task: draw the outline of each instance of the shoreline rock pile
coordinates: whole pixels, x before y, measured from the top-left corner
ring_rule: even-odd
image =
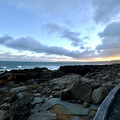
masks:
[[[88,65],[84,66],[63,66],[56,70],[49,70],[46,68],[37,68],[33,69],[17,70],[7,71],[1,74],[0,75],[0,120],[57,120],[92,120],[99,106],[114,86],[120,82],[120,64],[113,65],[96,65],[92,66]]]

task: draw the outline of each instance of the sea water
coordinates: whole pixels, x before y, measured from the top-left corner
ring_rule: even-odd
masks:
[[[105,63],[100,63],[96,62],[98,63],[86,62],[88,63],[84,62],[25,62],[21,61],[23,62],[13,61],[0,61],[0,71],[4,71],[6,70],[10,71],[8,70],[18,69],[16,70],[21,69],[28,69],[38,67],[40,68],[45,67],[49,69],[54,70],[58,69],[60,66],[71,65],[94,65],[98,64],[96,65],[100,64],[104,64]]]

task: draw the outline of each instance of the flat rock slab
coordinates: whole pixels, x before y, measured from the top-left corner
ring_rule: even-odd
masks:
[[[57,118],[56,114],[54,114],[49,111],[43,111],[41,112],[32,114],[28,119],[29,120],[57,120]]]
[[[33,113],[41,111],[47,111],[49,107],[50,106],[44,105],[40,106],[39,104],[36,104],[34,108],[34,109],[31,110],[32,114]]]
[[[44,103],[45,98],[43,97],[36,97],[33,99],[33,103],[38,104],[42,103],[43,101]]]
[[[22,92],[27,90],[27,87],[25,86],[21,86],[23,87],[18,87],[10,89],[10,93],[17,93]]]
[[[82,108],[82,105],[78,104],[73,104],[66,101],[63,101],[58,98],[52,98],[48,100],[48,104],[49,103],[51,107],[55,105],[62,105],[70,112],[67,114],[76,115],[88,115],[90,110],[86,108]]]

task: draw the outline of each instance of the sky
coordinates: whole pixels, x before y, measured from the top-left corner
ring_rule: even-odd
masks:
[[[0,61],[39,61],[46,62],[51,61],[49,62],[60,61],[79,61],[77,62],[99,61],[120,60],[120,0],[61,0],[0,0]]]

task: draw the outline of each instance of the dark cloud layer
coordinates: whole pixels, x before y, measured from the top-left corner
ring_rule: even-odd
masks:
[[[95,21],[99,23],[100,22],[108,22],[120,13],[120,0],[91,0],[94,11],[94,17]]]
[[[105,28],[103,32],[99,33],[99,37],[100,36],[102,40],[102,44],[97,47],[97,50],[101,50],[104,51],[100,53],[103,54],[100,56],[104,55],[109,56],[116,55],[120,55],[120,22],[113,22],[109,24],[105,27]]]
[[[85,58],[89,56],[90,56],[91,52],[92,51],[87,51],[87,50],[83,52],[78,51],[80,50],[72,51],[71,51],[67,49],[61,47],[53,46],[47,46],[42,44],[35,39],[31,37],[25,37],[17,39],[15,39],[7,35],[7,38],[6,36],[2,37],[0,37],[0,44],[5,46],[11,48],[18,50],[22,50],[33,51],[37,53],[45,53],[50,55],[51,54],[59,55],[64,56],[66,56],[74,58]],[[4,39],[4,43],[3,41]]]
[[[7,35],[6,35],[2,37],[0,37],[0,44],[3,44],[12,39],[13,38]]]

